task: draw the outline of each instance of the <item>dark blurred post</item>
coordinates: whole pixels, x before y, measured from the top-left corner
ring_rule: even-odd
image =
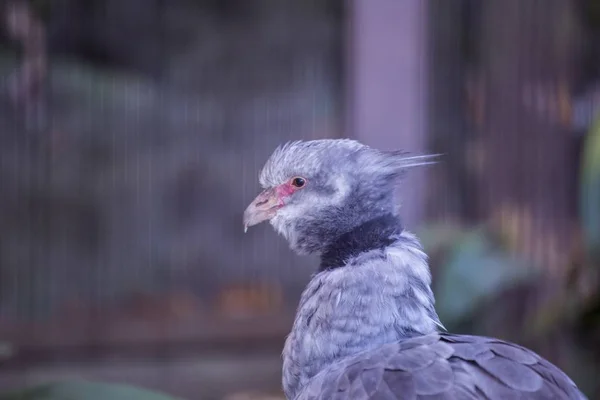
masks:
[[[477,223],[473,183],[469,173],[467,161],[468,145],[471,133],[466,124],[465,111],[466,102],[465,79],[468,74],[468,64],[472,56],[468,42],[476,40],[477,34],[472,25],[473,3],[469,5],[470,0],[430,0],[428,15],[428,47],[430,73],[428,87],[428,132],[430,140],[430,148],[433,152],[444,154],[441,163],[431,172],[427,192],[427,217],[436,222],[452,222]]]
[[[491,221],[511,238],[515,249],[526,254],[539,266],[557,272],[566,268],[575,238],[576,161],[575,142],[569,127],[561,122],[567,119],[570,108],[568,99],[571,92],[578,60],[576,41],[578,35],[573,2],[550,0],[542,2],[525,2],[518,0],[490,0],[483,3],[482,12],[479,68],[477,74],[483,113],[479,137],[473,146],[479,154],[472,154],[479,159],[480,217]]]
[[[405,149],[413,153],[426,153],[425,123],[426,119],[425,113],[427,65],[425,46],[426,1],[418,0],[351,0],[349,4],[347,117],[346,124],[348,134],[372,146],[384,149]],[[425,208],[424,203],[425,173],[424,169],[415,169],[408,175],[402,190],[403,209],[402,214],[408,227],[412,229],[416,225],[423,222]]]

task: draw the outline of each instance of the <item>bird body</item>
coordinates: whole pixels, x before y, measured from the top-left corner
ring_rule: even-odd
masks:
[[[431,162],[431,157],[407,157],[405,153],[379,151],[351,140],[319,140],[306,142],[293,142],[277,149],[261,171],[260,181],[265,189],[244,212],[245,227],[268,220],[298,254],[315,253],[321,256],[320,270],[312,278],[302,294],[294,323],[283,350],[283,387],[287,398],[299,400],[320,399],[586,399],[567,375],[532,351],[498,339],[438,332],[443,327],[435,310],[427,257],[416,237],[404,229],[401,223],[394,187],[406,168]]]
[[[457,335],[442,333],[433,333],[388,343],[375,349],[356,354],[330,365],[312,378],[295,399],[299,400],[322,399],[450,399],[460,400],[481,399],[586,399],[569,378],[555,366],[535,353],[520,346],[500,340],[481,336]]]

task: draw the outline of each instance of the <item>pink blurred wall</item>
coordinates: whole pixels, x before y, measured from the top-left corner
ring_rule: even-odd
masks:
[[[421,0],[350,0],[349,9],[347,58],[348,56],[347,109],[346,129],[349,135],[367,144],[384,149],[402,148],[413,153],[425,153],[427,68],[426,51],[426,2]],[[402,215],[407,226],[410,230],[424,220],[424,193],[426,173],[425,169],[410,171],[402,188],[403,208]]]

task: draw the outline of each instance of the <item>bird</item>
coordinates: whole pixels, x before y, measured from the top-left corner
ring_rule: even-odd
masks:
[[[497,338],[448,333],[436,312],[428,258],[417,237],[405,228],[400,217],[400,186],[404,175],[410,168],[436,163],[437,155],[410,156],[406,151],[379,150],[352,139],[314,139],[288,142],[276,148],[259,172],[259,182],[263,189],[243,212],[244,230],[267,220],[277,233],[284,237],[293,251],[300,255],[318,255],[321,262],[301,295],[292,327],[283,347],[282,388],[289,400],[344,399],[587,399],[573,381],[555,365],[529,349]]]

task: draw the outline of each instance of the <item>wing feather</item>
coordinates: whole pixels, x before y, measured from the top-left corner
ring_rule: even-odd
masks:
[[[586,399],[568,376],[555,366],[532,351],[512,343],[486,337],[440,333],[413,338],[383,346],[374,351],[363,353],[344,360],[323,371],[313,378],[296,399],[300,400],[335,399],[352,399],[359,400],[374,399],[385,400],[390,399],[441,400],[466,399]]]

